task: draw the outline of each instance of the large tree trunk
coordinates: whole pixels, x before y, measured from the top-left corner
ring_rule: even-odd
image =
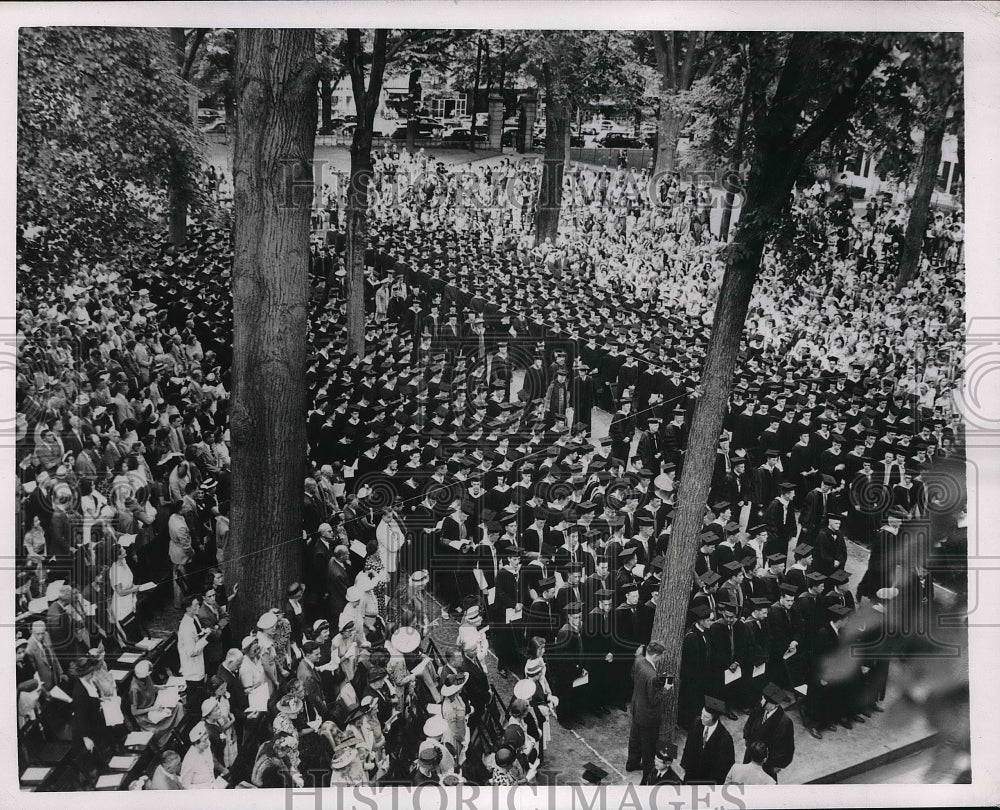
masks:
[[[477,53],[474,76],[471,95],[471,118],[470,129],[469,150],[474,152],[476,148],[475,141],[476,137],[477,105],[479,90],[480,76],[483,46],[483,42],[480,37],[477,44]]]
[[[234,343],[232,407],[230,416],[233,484],[231,526],[232,563],[239,594],[233,605],[233,624],[238,637],[251,629],[261,613],[281,604],[288,582],[299,578],[305,451],[305,348],[307,329],[309,230],[318,69],[314,59],[314,32],[310,29],[250,29],[236,32],[236,75],[241,124],[236,136],[234,159],[234,263],[233,267]]]
[[[748,307],[766,240],[776,231],[782,217],[787,215],[791,189],[804,160],[853,112],[860,89],[880,59],[881,50],[862,51],[857,61],[846,66],[851,78],[799,137],[794,136],[809,89],[801,85],[815,68],[811,62],[817,58],[814,34],[795,34],[792,39],[772,108],[764,120],[758,115],[757,145],[753,156],[744,203],[734,242],[727,251],[726,268],[717,304],[706,358],[700,379],[698,403],[694,412],[677,497],[678,507],[664,561],[663,580],[673,586],[660,593],[651,638],[665,645],[666,651],[661,671],[675,675],[675,687],[668,692],[660,738],[670,741],[675,731],[681,654],[690,590],[704,513]]]
[[[661,590],[651,637],[667,646],[663,671],[678,674],[694,565],[717,451],[746,317],[764,246],[780,208],[776,201],[787,198],[791,184],[775,187],[774,180],[759,178],[760,186],[745,203],[729,257],[716,309],[706,360],[701,375],[700,396],[693,417],[678,493],[678,508],[664,562],[664,581],[673,583],[672,588]],[[669,695],[661,737],[672,739],[677,709],[676,702],[680,681],[678,676]]]
[[[171,245],[177,249],[182,248],[186,241],[187,218],[190,199],[189,179],[186,175],[186,165],[180,152],[174,147],[171,156],[171,166],[168,175],[168,234]],[[189,60],[184,28],[174,27],[169,29],[177,67],[182,79],[187,80],[195,54],[202,37],[198,36],[193,44]],[[191,85],[188,94],[189,112],[193,127],[198,126],[198,97],[196,89]]]
[[[373,171],[371,152],[371,134],[360,122],[356,128],[351,148],[351,173],[346,212],[346,266],[345,289],[347,320],[347,352],[364,355],[365,341],[365,309],[364,286],[365,253],[368,246],[369,232],[367,215],[369,187]]]
[[[723,242],[728,241],[729,230],[737,191],[742,191],[742,184],[739,174],[739,170],[741,162],[750,100],[750,85],[748,77],[744,76],[744,83],[740,111],[732,153],[730,159],[730,169],[723,184],[726,190],[725,201],[720,224],[719,239]]]
[[[546,64],[546,136],[543,169],[538,195],[535,225],[536,229],[535,244],[542,244],[547,238],[555,243],[558,233],[570,114],[570,103],[561,90],[560,83],[550,66]]]
[[[377,29],[374,33],[367,87],[365,79],[365,65],[368,60],[364,52],[362,33],[359,29],[348,29],[346,45],[347,67],[350,75],[357,114],[357,121],[351,145],[351,171],[345,217],[346,223],[345,289],[347,317],[347,351],[360,355],[364,354],[365,331],[364,266],[368,240],[368,206],[369,186],[373,175],[372,144],[374,120],[382,88],[386,60],[388,33],[387,29]]]
[[[179,249],[183,247],[186,241],[188,204],[188,193],[185,180],[179,173],[176,168],[171,168],[168,195],[169,208],[168,213],[168,230],[170,243],[174,248]],[[174,155],[171,162],[178,162],[178,156]]]
[[[654,175],[668,174],[675,171],[677,146],[681,125],[681,118],[674,109],[672,103],[674,93],[662,92],[660,100],[660,108],[658,129],[657,150]]]
[[[700,32],[689,33],[653,31],[653,41],[660,83],[660,103],[656,157],[654,167],[654,176],[674,172],[676,165],[677,144],[685,119],[673,104],[678,92],[690,90],[693,80],[698,51],[704,40],[704,35]]]
[[[910,204],[910,214],[902,246],[896,284],[897,292],[917,275],[931,202],[941,157],[943,139],[946,128],[946,119],[943,110],[928,124],[925,130],[915,192]]]
[[[330,76],[324,75],[320,80],[321,118],[321,131],[325,134],[330,134],[332,131],[332,107],[333,83]]]

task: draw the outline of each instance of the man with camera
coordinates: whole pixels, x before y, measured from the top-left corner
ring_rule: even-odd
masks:
[[[631,724],[626,767],[628,771],[642,770],[643,774],[641,784],[649,784],[655,765],[655,758],[665,696],[668,689],[672,688],[672,678],[657,672],[665,650],[664,645],[652,640],[644,648],[639,646],[632,669],[633,691],[631,703]]]

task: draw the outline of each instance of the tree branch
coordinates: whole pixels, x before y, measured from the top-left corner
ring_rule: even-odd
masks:
[[[352,90],[359,121],[366,120],[367,112],[367,93],[365,83],[365,72],[362,60],[363,52],[363,47],[360,29],[347,29],[347,37],[345,45],[346,67],[351,76]]]
[[[373,127],[384,78],[384,74],[387,62],[388,29],[376,29],[374,38],[372,66],[369,81],[369,107],[366,111],[366,119],[369,129]]]
[[[690,90],[693,79],[696,58],[701,48],[703,34],[700,32],[689,32],[687,44],[681,69],[678,87],[679,90]]]
[[[870,75],[886,55],[886,49],[880,45],[867,46],[853,63],[852,78],[850,83],[841,86],[827,105],[795,140],[793,145],[790,166],[799,164],[831,134],[835,128],[848,119],[854,111],[862,88]]]
[[[190,47],[181,70],[181,77],[189,81],[190,73],[192,69],[200,46],[203,41],[208,29],[199,28],[194,31]]]
[[[677,81],[676,58],[676,33],[671,31],[669,37],[666,42],[667,48],[666,65],[667,63],[667,76],[670,88],[675,91],[678,89]]]

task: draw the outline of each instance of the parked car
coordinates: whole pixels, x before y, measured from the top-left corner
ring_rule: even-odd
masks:
[[[442,135],[441,139],[442,143],[468,143],[470,138],[470,131],[465,128],[453,128]],[[476,142],[485,142],[487,137],[477,133],[475,137]]]
[[[209,108],[199,108],[197,113],[198,123],[202,125],[206,125],[218,119],[225,119],[225,112],[221,110]]]
[[[228,126],[225,120],[216,119],[202,128],[202,132],[207,133],[212,133],[225,134],[229,132]]]
[[[645,143],[641,140],[632,136],[622,135],[615,133],[610,133],[598,139],[598,143],[602,148],[629,149],[640,149],[645,147]]]
[[[428,122],[426,118],[417,121],[417,129],[414,137],[421,139],[432,138],[437,137],[443,129],[440,124],[434,121]],[[407,136],[407,126],[404,122],[391,135],[392,140],[405,141]]]

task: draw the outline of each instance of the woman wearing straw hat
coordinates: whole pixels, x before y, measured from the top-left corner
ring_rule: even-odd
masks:
[[[349,719],[349,723],[355,728],[356,734],[362,742],[358,745],[359,758],[370,782],[377,782],[387,770],[388,760],[385,753],[386,743],[382,728],[374,712],[376,702],[374,696],[369,695],[364,697]]]
[[[441,753],[439,749],[430,743],[422,743],[418,751],[418,755],[411,772],[410,784],[414,787],[429,785],[439,785],[441,777],[439,769],[441,760]]]
[[[252,769],[251,781],[257,788],[278,787],[288,788],[304,784],[302,778],[294,771],[292,761],[297,748],[296,737],[279,733],[270,740],[261,745]]]
[[[436,669],[430,659],[418,652],[422,640],[420,632],[411,627],[402,627],[395,632],[385,644],[385,648],[389,653],[389,660],[386,665],[386,669],[397,691],[397,704],[405,708],[405,698],[407,694],[416,695],[421,703],[440,703],[441,697],[436,684],[437,676]]]
[[[424,722],[422,730],[425,738],[423,745],[430,744],[437,748],[441,754],[441,758],[438,769],[440,773],[453,773],[456,769],[456,748],[448,724],[440,714],[430,714]]]
[[[235,719],[230,708],[225,682],[220,680],[214,694],[203,701],[201,707],[201,715],[209,734],[211,748],[214,756],[227,770],[232,768],[238,756],[238,746],[235,730]],[[213,683],[218,679],[213,678]]]
[[[88,650],[88,656],[94,663],[93,681],[102,699],[108,699],[117,696],[117,688],[115,681],[108,668],[103,645]]]
[[[478,601],[465,609],[462,620],[458,628],[456,645],[462,648],[476,651],[476,657],[484,671],[486,671],[489,646],[483,626],[483,616]]]
[[[335,753],[330,765],[331,769],[330,780],[330,785],[348,785],[359,786],[368,784],[363,766],[357,749],[352,746],[347,746],[340,749]]]
[[[550,718],[558,705],[559,698],[552,694],[544,675],[544,666],[539,658],[528,661],[525,667],[525,677],[516,683],[513,691],[514,697],[525,702],[529,709],[524,718],[526,729],[539,740],[540,753],[550,741],[551,735]]]
[[[158,692],[163,688],[155,685],[151,677],[152,668],[148,660],[141,660],[135,666],[129,689],[129,704],[131,713],[140,730],[154,732],[153,741],[157,744],[165,742],[169,737],[173,729],[180,723],[184,716],[183,703],[179,702],[173,708],[155,707]]]
[[[470,735],[469,728],[470,708],[461,693],[469,678],[469,673],[451,673],[447,675],[441,689],[443,699],[441,705],[441,717],[447,723],[450,734],[455,746],[457,762],[460,768],[465,759],[466,745]]]

